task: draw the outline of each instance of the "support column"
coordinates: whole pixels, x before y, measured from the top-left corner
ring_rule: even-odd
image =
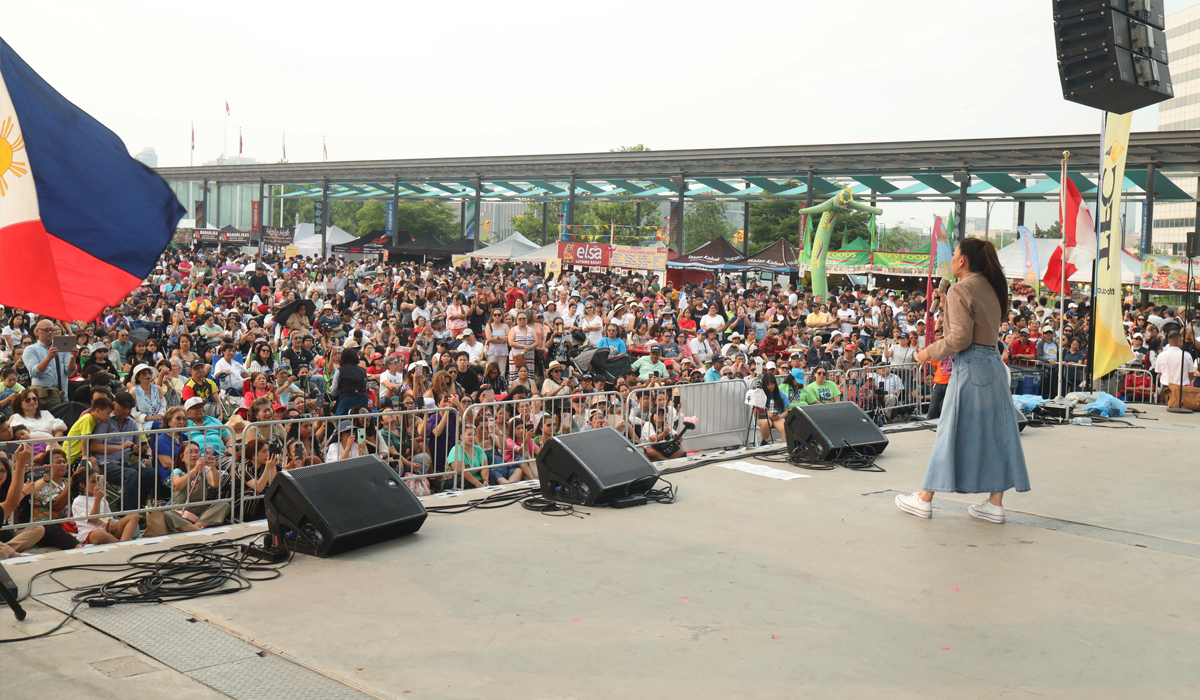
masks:
[[[1025,222],[1025,201],[1022,200],[1017,202],[1017,226],[1023,226]],[[1026,181],[1023,177],[1019,182],[1023,190],[1026,185]]]
[[[748,243],[750,235],[750,209],[751,205],[749,201],[743,202],[743,221],[742,252],[744,256],[748,257]],[[747,271],[743,271],[741,276],[743,288],[746,286],[748,275]]]
[[[475,192],[474,201],[474,213],[473,222],[474,234],[472,246],[472,250],[478,250],[481,239],[481,228],[480,223],[481,219],[482,189],[482,185],[481,178],[476,178],[473,183],[473,187]]]
[[[1142,259],[1152,251],[1153,243],[1154,197],[1156,186],[1156,163],[1147,163],[1146,180],[1146,196],[1143,208],[1143,229],[1140,250]],[[1150,292],[1143,289],[1140,293],[1140,301],[1149,302]]]
[[[262,235],[263,223],[266,213],[266,203],[264,200],[264,181],[260,179],[258,185],[258,220],[256,230],[252,232],[259,234],[259,256],[263,255],[263,240]]]
[[[215,201],[216,207],[215,217],[213,217],[214,223],[213,227],[219,229],[221,226],[220,220],[221,198],[221,186],[219,181],[215,181],[214,184],[216,195]],[[209,217],[206,211],[206,219]]]
[[[566,222],[567,226],[573,226],[575,221],[576,178],[574,174],[571,174],[569,181],[568,206],[567,220]],[[572,234],[568,227],[567,233],[568,237]]]
[[[635,226],[642,226],[642,201],[636,202],[635,217]]]
[[[964,180],[959,183],[960,187],[959,196],[959,217],[957,223],[957,229],[954,234],[954,245],[957,246],[965,237],[965,233],[967,213],[968,189],[971,182],[969,174]]]
[[[1156,185],[1156,163],[1148,163],[1146,174],[1146,197],[1143,209],[1143,230],[1140,251],[1143,259],[1152,251],[1153,241],[1154,196]]]
[[[680,256],[685,255],[685,241],[684,230],[685,208],[686,176],[681,172],[678,193],[677,208],[678,206],[677,235],[677,250]]]
[[[398,220],[399,190],[399,178],[395,177],[393,182],[392,205],[392,246],[401,245],[398,240],[399,232]],[[385,217],[385,228],[386,226],[386,215]]]
[[[208,179],[204,179],[202,183],[203,221],[201,222],[206,228],[207,227],[210,214],[208,203]]]
[[[548,235],[548,203],[543,200],[541,208],[542,221],[541,224],[541,241],[543,246],[548,245],[547,237]]]
[[[321,257],[324,258],[327,253],[327,230],[329,218],[328,205],[328,196],[329,188],[327,179],[322,179],[321,208],[320,216],[316,217],[319,221],[314,222],[320,232],[321,240]]]
[[[466,214],[467,202],[465,198],[460,200],[460,239],[465,238],[466,230]]]

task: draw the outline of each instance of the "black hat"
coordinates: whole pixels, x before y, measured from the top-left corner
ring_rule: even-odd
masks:
[[[114,398],[114,403],[123,407],[132,408],[136,407],[136,399],[132,394],[123,391],[116,394]]]

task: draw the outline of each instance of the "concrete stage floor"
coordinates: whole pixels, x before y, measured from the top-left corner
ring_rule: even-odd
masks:
[[[896,434],[879,463],[887,473],[801,472],[809,477],[787,481],[711,466],[676,475],[678,502],[554,519],[516,507],[431,517],[415,536],[325,560],[298,556],[279,580],[258,584],[250,591],[176,606],[265,650],[384,698],[548,698],[1200,698],[1200,546],[1200,416],[1177,416],[1153,408],[1137,430],[1068,426],[1026,430],[1023,439],[1034,491],[1007,496],[1009,510],[1163,538],[1178,553],[1021,524],[993,525],[941,508],[930,521],[913,518],[870,492],[919,488],[934,435],[928,431]],[[77,621],[52,638],[0,647],[0,698],[222,698],[226,696]],[[123,561],[131,546],[93,554],[59,553],[9,569],[22,586],[36,570],[73,562]],[[62,616],[31,600],[25,624],[0,609],[0,635],[6,638],[48,629]],[[123,678],[100,672],[114,658],[140,663],[146,670]],[[69,582],[99,581],[98,574],[70,574]],[[975,496],[952,496],[945,501],[972,502]],[[38,591],[55,589],[43,578]]]

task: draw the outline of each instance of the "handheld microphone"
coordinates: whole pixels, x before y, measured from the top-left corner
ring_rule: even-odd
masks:
[[[949,279],[947,277],[943,277],[940,282],[937,290],[944,296],[948,290],[950,283]],[[934,314],[937,312],[940,305],[940,297],[935,297],[930,304],[930,315]]]

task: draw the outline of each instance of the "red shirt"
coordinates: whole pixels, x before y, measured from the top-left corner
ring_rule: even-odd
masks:
[[[1036,345],[1031,341],[1018,338],[1010,345],[1010,355],[1013,363],[1024,365],[1032,365],[1033,361],[1026,359],[1019,359],[1014,356],[1019,355],[1032,355],[1036,357]]]

